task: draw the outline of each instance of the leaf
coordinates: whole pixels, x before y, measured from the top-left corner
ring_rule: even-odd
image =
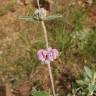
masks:
[[[94,90],[96,91],[96,83],[95,86]]]
[[[95,90],[96,85],[89,84],[91,85],[88,86],[88,89],[91,95],[92,95]]]
[[[87,82],[86,82],[82,80],[77,80],[76,82],[80,85],[87,85]]]
[[[84,77],[83,75],[84,79],[84,81],[88,83],[89,84],[90,83],[90,79],[86,73],[86,72],[83,73]]]
[[[48,16],[44,18],[41,18],[37,16],[33,15],[34,16],[23,16],[19,17],[19,19],[29,21],[36,21],[49,20],[53,20],[57,18],[61,18],[63,16],[61,15],[56,15]]]
[[[29,21],[35,21],[34,18],[34,16],[22,16],[17,19],[19,19]]]
[[[89,68],[85,66],[84,68],[87,76],[91,79],[92,79],[93,72],[92,72],[90,68],[89,70]]]
[[[33,96],[49,96],[49,94],[47,92],[43,91],[35,91],[37,92],[33,92]]]
[[[95,81],[96,79],[96,72],[95,72],[93,77],[94,79]]]
[[[53,20],[59,18],[63,17],[61,16],[63,15],[51,15],[53,16],[48,16],[42,20]]]

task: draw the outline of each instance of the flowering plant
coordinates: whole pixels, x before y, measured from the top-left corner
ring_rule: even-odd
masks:
[[[59,58],[59,53],[57,49],[52,49],[54,48],[49,47],[48,36],[47,35],[47,31],[44,21],[47,20],[54,20],[54,19],[62,17],[62,15],[57,15],[47,16],[47,14],[45,13],[47,13],[45,9],[40,7],[39,0],[37,0],[38,7],[39,8],[35,10],[37,11],[35,11],[33,16],[23,16],[18,19],[23,19],[29,21],[40,21],[44,32],[45,41],[46,49],[41,49],[37,52],[37,56],[39,60],[48,65],[48,68],[51,82],[53,95],[56,96],[54,84],[53,80],[54,82],[51,69],[50,62],[55,60],[55,58],[56,60],[58,56]]]

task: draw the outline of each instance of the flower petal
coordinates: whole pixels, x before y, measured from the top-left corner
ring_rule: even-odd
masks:
[[[37,53],[37,56],[39,60],[44,61],[46,59],[46,55],[47,55],[44,49],[40,49]]]
[[[57,59],[58,56],[59,58],[59,53],[57,49],[54,49],[52,50],[53,54],[53,58],[56,59]]]

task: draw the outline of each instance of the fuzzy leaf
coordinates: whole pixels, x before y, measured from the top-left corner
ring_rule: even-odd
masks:
[[[95,86],[94,90],[96,91],[96,83]]]
[[[59,18],[63,17],[61,16],[63,15],[51,15],[53,16],[48,16],[45,18],[43,19],[46,20],[53,20]]]
[[[19,18],[19,19],[29,21],[35,21],[34,18],[34,16],[22,16],[20,17]]]
[[[82,80],[77,80],[76,82],[80,85],[87,85],[87,82],[86,82]]]
[[[48,20],[53,20],[59,18],[63,17],[61,16],[63,15],[56,15],[48,16],[44,18],[41,19],[40,17],[34,15],[32,16],[22,16],[18,18],[23,20],[30,21],[40,21],[45,20],[43,21]]]
[[[92,73],[91,69],[85,66],[84,68],[87,76],[91,79],[92,79],[93,71]]]
[[[91,83],[88,87],[88,89],[91,95],[92,95],[95,90],[96,85],[91,85]]]
[[[95,72],[93,77],[96,82],[96,72]]]

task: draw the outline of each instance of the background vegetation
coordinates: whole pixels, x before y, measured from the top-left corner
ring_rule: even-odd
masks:
[[[56,92],[57,92],[59,96],[67,96],[67,95],[72,93],[73,82],[80,78],[83,73],[84,69],[84,66],[88,66],[96,71],[96,0],[53,0],[53,3],[51,4],[52,8],[50,12],[48,12],[48,16],[50,14],[56,14],[58,13],[63,15],[63,18],[58,20],[51,21],[47,21],[45,22],[48,30],[48,38],[51,46],[58,49],[60,53],[60,55],[59,59],[53,62],[52,65],[53,74],[55,79]],[[18,20],[19,15],[20,16],[29,16],[33,14],[35,9],[32,4],[30,0],[25,0],[25,3],[19,0],[15,1],[16,0],[1,0],[0,7],[0,82],[1,84],[10,83],[13,89],[17,89],[22,92],[21,90],[31,88],[33,90],[45,90],[49,92],[50,92],[50,81],[48,78],[49,75],[48,72],[46,65],[43,65],[37,60],[36,53],[40,48],[44,48],[45,46],[44,37],[42,31],[42,29],[40,23],[34,22],[28,22],[20,20]],[[88,96],[86,95],[75,95],[78,96]],[[26,94],[28,93],[27,91]]]

